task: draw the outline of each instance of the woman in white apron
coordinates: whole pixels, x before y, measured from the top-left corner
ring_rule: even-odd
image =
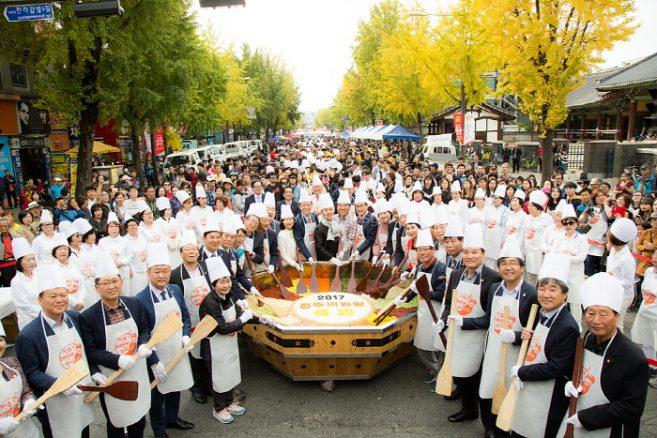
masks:
[[[56,243],[53,249],[53,254],[56,260],[55,264],[53,265],[64,279],[66,283],[66,288],[69,294],[68,298],[69,302],[69,309],[80,312],[85,306],[85,297],[86,291],[83,286],[84,278],[77,265],[71,261],[72,251],[67,242],[62,239]]]
[[[196,231],[195,222],[196,218],[192,211],[193,207],[193,201],[190,195],[184,190],[178,190],[175,195],[181,206],[180,211],[176,215],[175,219],[178,223],[178,229],[183,230],[188,229]],[[200,242],[200,238],[197,231],[197,238]]]
[[[547,201],[547,197],[541,190],[535,190],[530,193],[529,198],[528,210],[529,214],[525,225],[524,240],[526,263],[525,278],[531,284],[535,285],[538,279],[538,274],[543,262],[543,251],[541,247],[541,241],[546,229],[552,225],[552,219],[548,214],[543,212],[543,207]]]
[[[179,251],[180,243],[180,230],[178,225],[178,221],[172,218],[172,211],[169,199],[165,197],[159,197],[156,201],[156,207],[159,211],[160,217],[155,220],[155,225],[159,227],[162,233],[162,237],[166,242],[172,266],[177,266],[182,262]]]
[[[295,241],[293,233],[294,217],[290,207],[282,204],[280,213],[281,229],[277,236],[279,252],[283,266],[289,266],[294,268],[303,273],[303,268],[297,261],[298,248]],[[233,272],[237,272],[234,269]]]
[[[315,230],[317,226],[317,218],[313,212],[312,214],[312,202],[306,190],[301,188],[298,202],[300,211],[299,220],[303,221],[304,231],[303,242],[311,257],[306,259],[310,262],[310,258],[316,261],[315,238]]]
[[[514,196],[511,200],[509,205],[510,211],[506,224],[506,237],[513,235],[517,237],[520,244],[520,248],[524,256],[526,254],[524,246],[524,238],[525,226],[527,221],[528,215],[521,209],[525,198],[525,193],[521,190],[517,190],[514,194]]]
[[[356,225],[354,243],[354,247],[352,251],[352,258],[362,261],[366,261],[370,259],[372,254],[372,245],[366,248],[361,248],[363,244],[367,245],[368,238],[364,235],[367,227],[367,232],[371,239],[371,235],[372,231],[377,232],[378,225],[374,216],[368,212],[368,200],[364,190],[357,190],[355,197],[354,208],[356,215],[355,221]],[[427,202],[426,208],[430,207]],[[374,240],[369,240],[372,244]],[[374,239],[376,241],[376,233]],[[426,201],[421,201],[425,203]]]
[[[212,207],[207,205],[207,194],[202,184],[198,182],[195,188],[195,195],[198,205],[192,207],[191,212],[194,221],[197,237],[202,238],[205,226],[211,217],[216,220]]]
[[[635,285],[636,262],[630,250],[629,244],[636,238],[637,232],[637,228],[633,220],[625,218],[617,218],[611,226],[607,234],[608,239],[609,251],[606,264],[606,271],[612,275],[622,283],[624,289],[623,304],[621,308],[618,328],[623,331],[626,312],[633,300],[635,295]]]
[[[474,198],[474,206],[468,209],[467,214],[467,218],[465,221],[465,223],[470,225],[477,224],[481,226],[483,231],[485,229],[486,211],[485,198],[486,200],[485,192],[480,188],[478,188],[475,193]]]
[[[13,418],[34,403],[35,397],[26,380],[19,362],[15,357],[0,358],[0,436],[8,438],[39,438],[40,434],[34,421],[31,417],[36,414],[36,410],[27,412],[27,417],[18,424]],[[0,324],[0,357],[2,357],[6,349],[6,342],[4,328]]]
[[[502,203],[505,196],[506,186],[502,185],[497,187],[492,199],[493,205],[486,208],[485,227],[485,233],[484,248],[486,253],[485,262],[486,266],[492,269],[496,269],[499,256],[506,232],[506,224],[509,214],[509,209]]]
[[[143,235],[139,233],[138,221],[134,218],[128,218],[124,225],[127,232],[125,238],[127,244],[128,262],[130,269],[130,296],[135,296],[145,288],[148,283],[146,271],[147,267],[146,253],[147,249],[147,242]]]
[[[243,310],[237,306],[231,294],[232,282],[229,271],[220,257],[213,257],[206,260],[209,278],[213,289],[206,297],[199,309],[199,319],[210,314],[218,323],[216,328],[202,343],[202,354],[211,376],[213,393],[213,417],[225,425],[234,422],[234,416],[239,416],[245,414],[245,408],[233,401],[232,391],[241,381],[237,334],[248,321],[259,322],[250,310]]]
[[[141,216],[141,221],[139,225],[139,233],[143,236],[147,243],[159,243],[165,241],[165,236],[160,227],[154,220],[153,211],[147,208],[142,211]]]
[[[375,211],[377,215],[378,222],[375,241],[372,247],[372,255],[373,253],[372,263],[376,264],[378,258],[380,258],[382,253],[386,248],[392,216],[392,208],[389,202],[384,199],[377,201],[375,205]]]
[[[36,237],[32,243],[32,247],[35,252],[37,261],[41,264],[49,264],[54,263],[54,258],[52,255],[52,250],[53,246],[60,234],[61,233],[55,232],[54,223],[54,219],[51,212],[45,209],[42,212],[40,225],[41,233]]]
[[[110,254],[114,260],[116,266],[123,280],[122,291],[122,295],[126,296],[130,296],[130,268],[129,263],[130,259],[127,250],[127,241],[125,237],[120,235],[121,230],[118,218],[115,213],[110,212],[108,216],[107,225],[107,229],[108,235],[100,239],[99,244],[100,249]]]
[[[646,269],[641,289],[643,299],[632,326],[631,333],[632,340],[641,346],[647,360],[650,364],[652,369],[657,368],[657,357],[656,353],[657,347],[657,274],[652,266]],[[657,256],[657,252],[653,256],[653,261]]]
[[[22,330],[27,324],[38,316],[41,309],[37,302],[38,292],[38,282],[35,271],[37,266],[36,256],[34,251],[26,239],[17,237],[12,240],[12,250],[14,257],[17,261],[16,266],[17,271],[10,284],[10,290],[17,317],[19,330]]]
[[[94,282],[93,263],[98,257],[101,250],[96,244],[96,235],[94,230],[88,220],[81,218],[77,218],[73,223],[81,237],[79,249],[76,249],[76,239],[71,240],[71,246],[73,253],[77,255],[75,262],[83,276],[83,286],[85,290],[84,301],[85,308],[89,307],[99,300],[96,292]]]

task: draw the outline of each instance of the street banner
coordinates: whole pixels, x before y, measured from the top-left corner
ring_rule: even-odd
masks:
[[[464,140],[463,144],[468,145],[472,143],[475,139],[475,114],[472,112],[466,112],[463,124],[463,134]]]
[[[453,122],[454,128],[459,144],[464,145],[464,118],[462,113],[453,113]]]

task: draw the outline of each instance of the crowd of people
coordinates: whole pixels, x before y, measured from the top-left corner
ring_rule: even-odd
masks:
[[[251,279],[254,272],[273,272],[280,266],[303,270],[303,263],[329,262],[338,266],[357,260],[379,264],[410,283],[426,275],[431,290],[429,303],[420,298],[415,343],[429,385],[436,380],[448,347],[456,388],[447,399],[461,401],[461,410],[447,417],[452,423],[481,419],[487,437],[509,435],[497,427],[491,403],[501,368],[507,370],[506,384],[516,386],[519,396],[510,433],[520,437],[561,436],[567,423],[575,427],[575,436],[638,437],[650,376],[655,376],[657,331],[657,208],[655,179],[646,165],[637,180],[623,174],[615,185],[595,178],[570,180],[559,170],[541,184],[534,175],[522,176],[506,162],[497,164],[459,159],[450,163],[432,163],[407,145],[323,138],[284,139],[257,156],[165,170],[163,183],[154,187],[128,170],[115,185],[96,177],[93,185],[75,196],[60,190],[48,205],[34,196],[16,218],[9,212],[0,215],[3,255],[0,261],[0,283],[11,287],[20,333],[16,342],[17,358],[2,359],[0,436],[38,437],[36,421],[12,419],[21,409],[38,418],[44,437],[87,437],[95,414],[76,385],[47,402],[43,410],[27,410],[73,362],[87,361],[90,373],[86,383],[103,385],[112,371],[125,370],[119,379],[139,382],[139,395],[135,402],[99,395],[109,437],[143,437],[146,413],[156,437],[167,437],[167,428],[190,429],[195,425],[179,417],[180,392],[190,388],[195,403],[212,402],[212,414],[220,423],[230,423],[247,411],[233,395],[241,380],[236,333],[247,324],[276,324],[275,318],[255,315],[244,298],[261,295]],[[183,322],[178,334],[152,348],[147,345],[152,330],[172,313]],[[219,324],[198,346],[189,344],[193,328],[208,314]],[[571,383],[579,335],[584,337],[582,384]],[[165,365],[182,347],[191,350],[178,367],[167,371]],[[531,341],[523,366],[515,365],[522,340]],[[577,413],[567,416],[568,399],[578,398]],[[532,305],[541,307],[535,325],[528,325]],[[409,296],[394,298],[396,306],[415,298],[417,287]],[[500,350],[508,347],[508,367],[501,367]],[[629,334],[628,311],[632,308],[637,312]],[[446,345],[445,334],[451,331],[452,346]],[[433,322],[429,306],[441,317]]]

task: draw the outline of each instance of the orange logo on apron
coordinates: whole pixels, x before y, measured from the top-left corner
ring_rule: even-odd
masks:
[[[146,261],[146,251],[140,251],[139,254],[139,260],[143,263],[147,262]]]
[[[20,407],[19,398],[16,394],[8,399],[0,403],[0,418],[6,418],[4,417],[14,416],[18,415],[20,411]]]
[[[537,341],[532,341],[528,349],[526,356],[526,361],[529,362],[533,362],[538,356],[542,349],[542,345]]]
[[[499,334],[502,328],[503,318],[503,313],[502,311],[495,313],[494,322],[494,330],[496,334]],[[506,329],[511,329],[516,321],[516,317],[513,315],[509,314],[508,317],[508,322],[507,327],[504,328]]]
[[[114,347],[116,354],[123,355],[133,355],[136,349],[137,339],[137,334],[133,332],[123,334],[116,339]]]
[[[458,314],[462,316],[466,316],[470,314],[474,308],[477,303],[477,299],[473,297],[469,294],[459,294],[457,298],[457,307],[456,309]]]
[[[646,305],[650,305],[655,303],[657,297],[655,297],[655,295],[650,294],[646,292],[644,292],[642,293],[644,302]]]
[[[72,278],[68,278],[67,280],[66,278],[66,290],[67,288],[69,294],[76,294],[79,290],[79,281],[77,280]]]
[[[197,307],[201,305],[205,298],[208,293],[208,292],[207,288],[203,286],[199,286],[199,287],[194,288],[191,293],[190,298],[191,302]]]
[[[591,374],[591,369],[592,368],[588,367],[583,370],[582,377],[580,385],[581,385],[582,389],[581,395],[583,395],[587,393],[594,384],[596,381],[595,375]]]
[[[61,365],[65,370],[69,368],[78,361],[82,359],[82,346],[79,342],[74,342],[69,344],[62,349],[59,354],[59,361]]]
[[[180,318],[181,316],[181,315],[180,311],[176,310],[171,310],[165,317],[165,318],[172,317],[176,317]]]

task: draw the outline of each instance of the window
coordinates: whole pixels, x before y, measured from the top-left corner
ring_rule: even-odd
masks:
[[[12,87],[28,88],[27,75],[25,67],[23,65],[13,64],[9,64],[10,71],[11,83]]]

